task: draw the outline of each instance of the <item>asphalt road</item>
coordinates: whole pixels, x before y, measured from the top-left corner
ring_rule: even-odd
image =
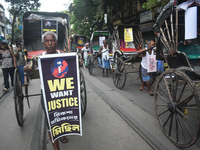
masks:
[[[128,74],[125,87],[121,90],[118,89],[114,86],[111,75],[108,77],[102,77],[101,71],[98,67],[94,69],[94,73],[91,77],[86,69],[83,69],[86,85],[88,101],[86,113],[82,118],[83,128],[83,136],[69,136],[69,142],[65,144],[60,143],[61,150],[67,149],[74,150],[78,149],[85,150],[103,150],[107,149],[120,150],[130,150],[135,149],[139,150],[160,149],[172,150],[179,149],[172,144],[164,135],[161,130],[157,120],[155,117],[154,101],[153,97],[146,93],[139,91],[139,89],[141,82],[137,79],[139,74]],[[45,134],[48,140],[42,139],[43,131],[43,113],[40,104],[40,96],[30,98],[31,109],[28,108],[26,98],[24,102],[24,123],[23,127],[19,127],[16,120],[14,108],[13,94],[13,90],[12,90],[0,99],[0,115],[1,119],[0,126],[0,141],[1,149],[4,150],[16,149],[25,150],[31,149],[32,150],[39,149],[42,143],[48,150],[52,150],[52,146],[46,131]],[[30,82],[29,94],[40,93],[40,81],[37,79]],[[184,150],[194,150],[199,149],[199,140],[196,144]],[[0,81],[3,80],[0,71]]]

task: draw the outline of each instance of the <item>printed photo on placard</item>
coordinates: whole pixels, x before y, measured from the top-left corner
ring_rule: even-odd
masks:
[[[41,23],[42,30],[40,31],[42,31],[41,34],[42,36],[45,32],[50,31],[55,32],[58,36],[58,22],[56,20],[52,20],[48,19],[50,20],[42,20]]]

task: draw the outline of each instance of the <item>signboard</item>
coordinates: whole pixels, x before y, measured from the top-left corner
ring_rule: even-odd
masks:
[[[188,11],[185,11],[185,40],[192,39],[198,38],[197,37],[197,6],[193,7],[191,7],[186,10]]]
[[[50,31],[55,32],[57,35],[58,37],[58,22],[56,20],[52,20],[48,19],[49,20],[42,20],[41,23],[42,31],[41,29],[42,33],[41,32],[42,36],[45,32]]]
[[[102,46],[103,44],[104,39],[105,41],[105,36],[101,36],[100,38],[99,36],[99,46]]]
[[[84,41],[83,37],[78,37],[77,45],[82,45],[83,46],[85,44],[83,43]]]
[[[124,41],[127,42],[133,42],[133,32],[132,28],[124,28]]]
[[[78,56],[74,53],[64,53],[60,54],[56,54],[46,55],[39,57],[38,62],[40,76],[42,92],[45,106],[45,110],[47,115],[48,125],[50,129],[53,143],[57,139],[63,136],[70,135],[82,135],[82,121],[81,116],[80,93],[79,69],[78,62]]]

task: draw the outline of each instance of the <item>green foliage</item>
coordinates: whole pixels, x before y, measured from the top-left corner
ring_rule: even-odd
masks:
[[[98,23],[98,20],[95,18],[98,18],[100,15],[97,14],[99,7],[98,9],[99,3],[99,1],[95,0],[96,1],[90,0],[73,0],[73,3],[69,9],[70,11],[71,20],[71,24],[73,24],[72,33],[75,34],[83,35],[89,37],[91,33],[95,28],[94,26]]]
[[[145,3],[143,3],[142,7],[145,8],[150,9],[155,6],[156,6],[156,5],[158,1],[159,0],[147,0],[147,2]]]
[[[170,1],[168,0],[147,0],[147,2],[145,3],[143,3],[142,7],[144,8],[151,9],[156,6],[158,6],[159,2],[161,6],[163,6],[168,2]]]
[[[39,0],[5,0],[5,2],[9,2],[10,3],[10,7],[8,11],[9,11],[12,16],[13,14],[12,29],[12,38],[11,43],[14,43],[15,39],[17,39],[20,37],[14,37],[18,35],[13,34],[15,33],[15,29],[17,31],[17,30],[14,25],[15,25],[16,19],[16,18],[22,16],[22,14],[28,11],[34,10],[38,10],[38,6],[39,8],[40,6]],[[18,32],[16,32],[17,34]]]
[[[112,15],[124,10],[124,6],[128,4],[129,5],[133,4],[133,0],[73,0],[73,4],[69,8],[71,16],[71,24],[73,24],[73,28],[72,30],[74,34],[84,35],[88,37],[90,36],[93,31],[97,30],[101,30],[106,26],[108,27],[108,29],[112,30],[112,20],[111,15]],[[104,13],[107,13],[108,15],[108,23],[106,24],[104,22]]]
[[[39,0],[5,0],[5,1],[10,3],[11,7],[9,8],[9,12],[13,15],[22,13],[32,10],[37,10],[40,5]]]

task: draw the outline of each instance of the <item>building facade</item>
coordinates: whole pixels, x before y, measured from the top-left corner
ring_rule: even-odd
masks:
[[[5,11],[4,7],[0,4],[0,35],[4,37],[5,40],[7,40],[6,24]]]
[[[139,25],[141,31],[143,36],[144,42],[147,40],[152,40],[156,37],[152,28],[156,20],[156,18],[161,11],[162,7],[161,6],[157,6],[156,8],[151,9],[143,8],[142,5],[147,1],[145,0],[133,0],[135,1],[131,1],[124,6],[123,9],[124,10],[120,10],[111,17],[113,24],[114,27],[121,24],[126,24]],[[114,14],[113,12],[112,14]]]

